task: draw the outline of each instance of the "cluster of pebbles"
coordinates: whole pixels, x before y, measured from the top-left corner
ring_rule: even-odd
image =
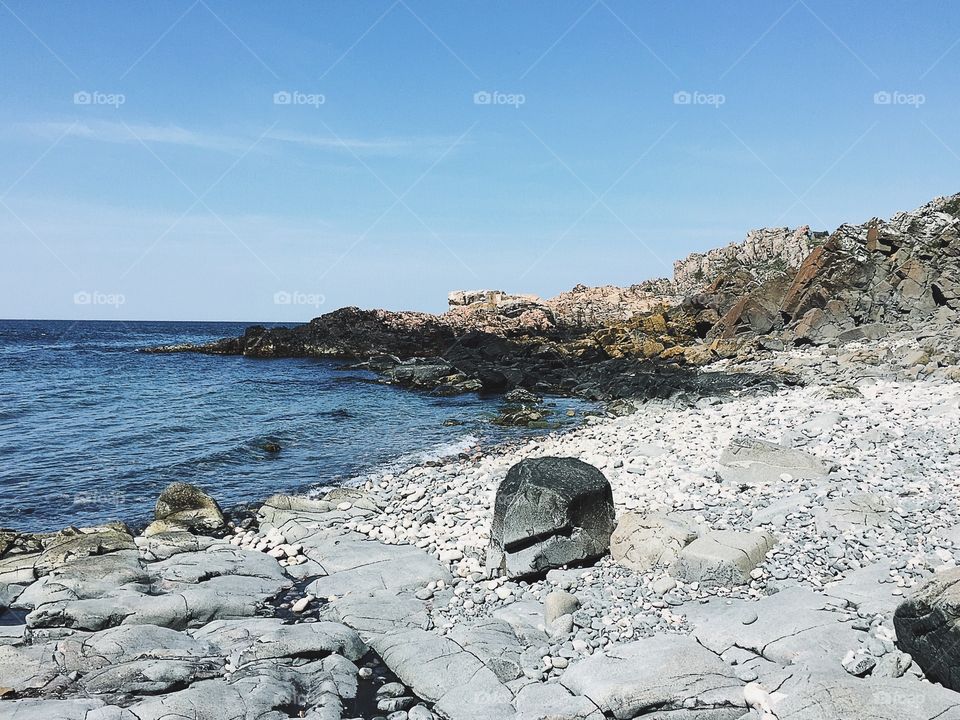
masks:
[[[299,544],[288,544],[280,532],[274,528],[262,535],[253,529],[241,527],[233,527],[234,535],[228,541],[233,545],[246,549],[265,553],[278,560],[279,564],[284,567],[306,563],[308,559],[303,553],[303,546]]]

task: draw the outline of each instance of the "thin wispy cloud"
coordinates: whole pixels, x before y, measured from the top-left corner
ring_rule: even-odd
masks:
[[[166,144],[227,152],[242,152],[250,144],[244,139],[198,132],[175,125],[161,125],[107,121],[69,122],[49,121],[31,123],[19,126],[31,134],[44,139],[54,139],[61,136],[81,138],[92,141],[121,144],[137,144],[141,142]]]
[[[46,141],[72,137],[97,142],[137,145],[141,142],[179,146],[211,151],[233,153],[245,151],[256,136],[217,134],[194,130],[175,125],[162,125],[99,120],[86,122],[64,121],[45,121],[22,124],[17,128]],[[451,139],[443,137],[401,137],[379,138],[341,137],[332,135],[314,134],[293,131],[273,130],[264,135],[262,143],[265,147],[272,143],[279,146],[288,145],[328,152],[395,157],[417,155],[428,156],[443,152],[451,144]]]
[[[353,137],[340,137],[274,130],[266,135],[267,139],[325,150],[351,152],[361,154],[399,156],[415,154],[427,154],[447,150],[456,137],[429,137],[383,138],[368,139]]]

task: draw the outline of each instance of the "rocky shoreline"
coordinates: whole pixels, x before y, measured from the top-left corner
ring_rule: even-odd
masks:
[[[169,490],[158,504],[158,521],[135,538],[120,525],[10,541],[0,562],[3,602],[18,622],[3,626],[0,648],[0,716],[22,718],[351,718],[687,718],[898,718],[960,718],[960,692],[951,670],[960,539],[960,451],[955,430],[960,422],[959,331],[933,337],[910,335],[834,348],[805,347],[738,364],[728,360],[710,372],[790,373],[797,381],[775,390],[634,401],[631,415],[590,419],[583,427],[451,462],[370,478],[360,487],[335,490],[322,499],[276,496],[266,501],[246,527],[228,528],[223,540],[202,535],[223,522],[215,502],[188,486]],[[575,458],[544,467],[523,465],[538,458]],[[589,469],[569,475],[571,462]],[[512,467],[518,481],[503,483]]]
[[[960,195],[890,219],[841,228],[829,236],[803,229],[753,233],[745,243],[681,262],[673,279],[621,290],[583,288],[549,301],[523,296],[458,294],[446,316],[345,309],[292,329],[251,328],[245,335],[204,346],[154,349],[275,357],[350,357],[394,382],[434,392],[511,392],[518,408],[536,408],[535,393],[552,391],[612,400],[607,416],[586,418],[583,426],[441,463],[376,474],[318,497],[273,496],[243,521],[228,524],[214,498],[188,485],[174,484],[158,499],[154,522],[137,535],[121,523],[41,535],[0,532],[0,718],[84,720],[238,719],[537,720],[960,720],[960,336],[954,280],[960,260]]]

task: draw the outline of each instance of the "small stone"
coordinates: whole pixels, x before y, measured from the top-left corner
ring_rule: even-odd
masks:
[[[550,625],[558,618],[565,615],[570,615],[580,608],[580,601],[574,594],[560,590],[549,592],[544,602],[544,621],[546,625]]]
[[[401,682],[391,682],[383,685],[377,690],[376,694],[378,698],[393,698],[402,696],[406,692],[406,688]]]
[[[864,653],[857,653],[851,650],[840,663],[848,673],[857,677],[863,677],[876,667],[876,660],[871,656]]]
[[[308,594],[302,598],[296,601],[291,607],[291,612],[296,613],[300,613],[304,612],[313,600],[315,599],[313,595]]]
[[[675,579],[669,576],[663,576],[653,581],[651,588],[654,593],[661,596],[665,595],[676,587],[677,583]]]

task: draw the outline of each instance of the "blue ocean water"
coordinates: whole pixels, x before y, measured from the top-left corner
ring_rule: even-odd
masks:
[[[379,384],[371,372],[345,369],[344,363],[306,359],[268,360],[186,354],[156,355],[137,352],[139,348],[170,343],[199,342],[241,334],[246,323],[218,323],[23,321],[0,321],[0,527],[39,531],[119,519],[135,523],[148,520],[158,493],[171,481],[186,481],[202,486],[224,506],[258,500],[276,492],[293,492],[340,483],[374,469],[440,457],[536,431],[500,428],[488,422],[500,402],[471,395],[445,398]],[[556,400],[558,420],[570,406],[577,409],[578,418],[587,405],[574,400]],[[261,447],[267,442],[277,442],[283,450],[272,454]],[[445,427],[449,419],[462,423]]]

